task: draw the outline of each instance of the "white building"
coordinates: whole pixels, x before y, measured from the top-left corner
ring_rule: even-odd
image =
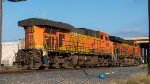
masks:
[[[4,64],[4,66],[12,66],[14,61],[15,61],[15,53],[17,53],[19,46],[19,42],[2,42],[2,55],[1,64]]]

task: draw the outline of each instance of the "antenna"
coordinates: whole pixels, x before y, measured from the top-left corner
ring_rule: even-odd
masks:
[[[42,14],[42,18],[45,18],[46,13],[45,9]]]

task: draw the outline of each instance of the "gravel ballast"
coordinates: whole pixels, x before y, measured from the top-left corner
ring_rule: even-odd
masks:
[[[127,79],[128,78],[132,75],[136,73],[141,73],[145,72],[146,74],[146,70],[141,68],[142,67],[135,66],[137,67],[124,67],[106,68],[104,67],[96,69],[78,70],[74,70],[56,71],[43,72],[37,73],[33,73],[15,74],[1,74],[0,77],[0,84],[96,84],[104,84],[113,80],[123,79]],[[99,76],[99,74],[105,74],[105,78],[101,79],[97,76]]]

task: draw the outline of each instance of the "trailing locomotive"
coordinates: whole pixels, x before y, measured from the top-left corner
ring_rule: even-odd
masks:
[[[139,65],[140,61],[141,51],[139,46],[137,42],[135,41],[125,40],[121,38],[114,36],[110,36],[110,40],[113,42],[114,52],[114,56],[116,57],[114,57],[116,61],[117,62],[115,62],[117,66],[123,65],[123,66],[138,65]]]
[[[34,18],[31,18],[17,22],[19,26],[24,27],[25,33],[25,49],[22,49],[18,51],[16,58],[16,63],[17,63],[19,67],[26,67],[30,68],[43,65],[42,64],[41,59],[42,55],[41,53],[41,49],[46,49],[48,53],[47,59],[47,63],[46,63],[49,68],[79,68],[86,67],[107,66],[122,66],[137,65],[139,64],[140,54],[140,48],[139,48],[137,43],[133,41],[131,42],[121,39],[114,39],[118,37],[110,36],[104,32],[98,31],[97,31],[85,28],[76,28],[71,25],[65,23],[48,20],[44,19]],[[111,39],[108,38],[110,37]]]

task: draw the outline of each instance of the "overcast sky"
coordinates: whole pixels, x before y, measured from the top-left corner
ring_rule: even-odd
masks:
[[[21,20],[29,18],[37,17],[38,18],[43,18],[68,23],[76,27],[83,27],[95,30],[97,30],[105,32],[111,35],[113,35],[121,37],[131,37],[148,36],[148,0],[28,0],[25,2],[19,2],[15,3],[7,1],[3,2],[3,31],[2,29],[3,35],[3,41],[16,41],[19,39],[24,37],[24,31],[22,27],[18,27],[18,21]]]

